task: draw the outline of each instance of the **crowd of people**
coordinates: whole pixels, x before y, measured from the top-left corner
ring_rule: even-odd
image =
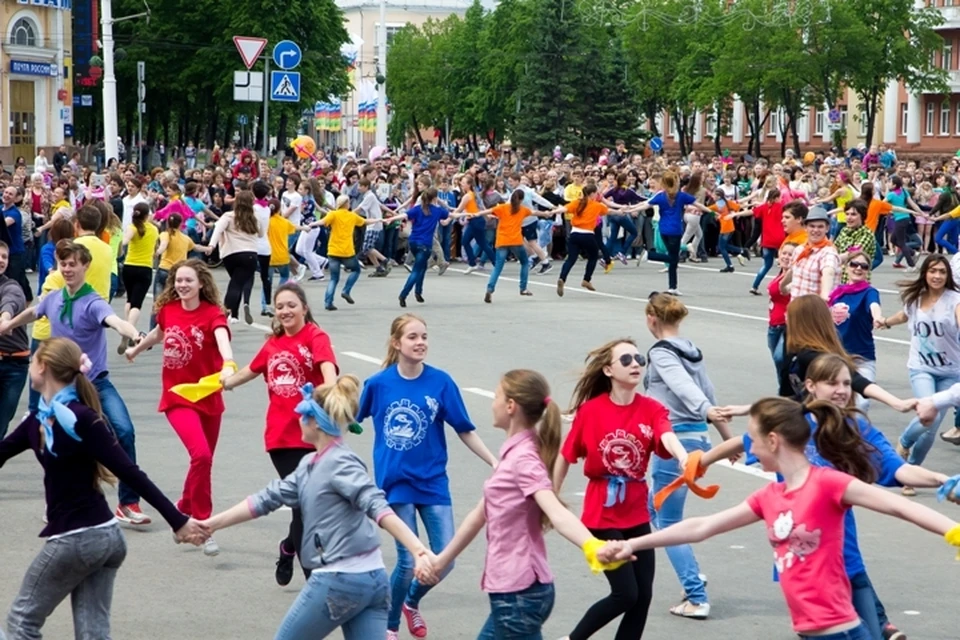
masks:
[[[339,627],[348,639],[399,638],[401,622],[415,639],[428,637],[423,601],[485,526],[487,545],[481,588],[490,596],[490,614],[480,639],[539,638],[556,596],[542,536],[550,527],[583,551],[590,568],[605,573],[611,593],[588,608],[566,638],[587,639],[619,617],[618,640],[642,638],[652,597],[656,547],[664,547],[685,595],[669,613],[699,620],[711,614],[706,582],[689,543],[761,520],[766,523],[794,630],[804,639],[903,640],[906,636],[888,618],[860,555],[851,506],[901,517],[960,546],[960,525],[909,499],[920,488],[935,488],[952,501],[959,477],[922,468],[948,407],[960,405],[960,263],[939,250],[955,253],[960,204],[954,181],[960,160],[932,168],[879,153],[846,162],[835,154],[736,164],[728,156],[671,161],[627,152],[622,143],[585,162],[563,155],[520,157],[507,148],[464,159],[451,156],[285,157],[277,167],[246,150],[216,150],[210,167],[140,173],[131,165],[100,175],[63,165],[60,173],[4,174],[0,239],[0,439],[0,463],[31,449],[44,469],[46,545],[27,573],[6,622],[12,638],[35,638],[58,603],[71,595],[77,637],[109,637],[112,585],[127,551],[118,523],[141,528],[153,520],[140,506],[142,496],[172,528],[178,541],[198,544],[209,557],[221,553],[213,533],[288,506],[291,524],[277,551],[275,582],[287,586],[300,568],[307,582],[278,628],[276,638],[324,637]],[[486,447],[451,375],[427,363],[426,321],[407,312],[393,320],[382,370],[364,381],[341,371],[330,338],[313,316],[310,283],[327,280],[322,307],[335,312],[341,270],[350,272],[338,297],[350,305],[360,274],[387,279],[395,266],[408,271],[397,300],[424,303],[424,276],[463,259],[468,274],[492,266],[483,299],[490,304],[507,262],[518,263],[520,296],[530,296],[529,274],[544,275],[563,259],[556,290],[560,297],[579,257],[587,259],[580,286],[593,292],[593,270],[648,261],[665,262],[669,288],[650,297],[644,312],[653,345],[644,352],[632,338],[617,339],[590,352],[567,409],[573,424],[564,434],[560,407],[542,373],[519,369],[502,374],[492,402],[492,424],[508,436],[496,456]],[[722,258],[721,274],[733,272],[732,254],[743,267],[754,256],[764,261],[747,295],[769,296],[768,344],[781,395],[740,406],[719,402],[700,348],[681,334],[688,308],[680,300],[678,264]],[[132,362],[162,344],[160,411],[184,445],[190,460],[179,501],[170,502],[137,466],[134,419],[109,376],[108,331],[117,332],[116,351]],[[223,393],[262,377],[267,389],[264,445],[279,478],[231,509],[216,514],[210,476],[226,405]],[[734,508],[710,517],[683,519],[687,488],[715,462],[743,454],[781,477]],[[456,527],[448,478],[445,424],[492,470],[476,507]],[[877,385],[874,333],[905,322],[910,326],[909,376],[915,398],[899,398]],[[254,322],[250,301],[257,276],[272,332],[248,365],[237,365],[231,343],[236,324]],[[869,276],[886,254],[911,275],[901,283],[902,308],[886,316]],[[870,400],[916,415],[893,445],[870,423]],[[571,466],[581,463],[588,484],[580,519],[557,498]],[[345,441],[366,422],[373,426],[373,475]],[[396,565],[387,575],[376,525],[397,540]],[[310,605],[332,589],[350,596],[347,611]],[[118,482],[118,506],[111,510],[99,484]],[[7,436],[28,385],[28,413]],[[222,265],[230,279],[222,297],[212,271]],[[939,439],[960,446],[960,421]],[[730,422],[747,415],[746,435],[733,436]],[[901,486],[904,497],[880,491],[872,485]],[[126,298],[122,313],[110,306],[113,297]],[[711,425],[723,443],[711,447]],[[418,518],[429,544],[418,539]]]

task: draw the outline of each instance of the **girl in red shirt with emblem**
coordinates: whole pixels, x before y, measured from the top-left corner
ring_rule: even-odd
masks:
[[[126,357],[132,362],[139,353],[159,343],[163,342],[162,391],[158,411],[163,412],[188,451],[190,462],[178,508],[182,512],[200,520],[212,516],[212,461],[219,435],[224,406],[220,390],[194,403],[170,391],[173,386],[186,383],[195,384],[202,377],[219,372],[221,383],[236,371],[230,340],[230,332],[217,287],[209,270],[200,260],[190,259],[178,263],[170,270],[171,276],[153,305],[157,324],[137,345],[126,350]],[[219,546],[210,537],[204,545],[204,554],[212,556],[219,554]]]
[[[305,455],[315,453],[316,449],[303,441],[298,414],[294,410],[302,399],[301,389],[307,382],[317,387],[334,382],[338,374],[338,367],[329,336],[319,327],[312,315],[303,289],[296,283],[288,282],[277,288],[274,297],[273,331],[251,363],[225,381],[224,388],[230,390],[262,375],[266,380],[269,399],[266,420],[265,445],[272,462],[281,478],[291,474]],[[300,557],[303,526],[300,511],[294,508],[287,538],[280,542],[275,578],[279,586],[285,586],[292,581],[294,556]]]
[[[675,457],[683,468],[688,454],[672,430],[667,409],[657,401],[637,393],[646,361],[633,340],[624,338],[610,342],[588,354],[586,370],[575,387],[571,409],[576,415],[553,470],[554,488],[559,491],[570,465],[582,459],[588,481],[581,520],[596,537],[602,540],[623,540],[651,533],[647,486],[645,478],[650,457],[654,452],[662,458]],[[637,553],[637,561],[604,573],[611,585],[611,594],[593,605],[567,638],[573,640],[589,638],[623,613],[616,640],[638,640],[642,637],[652,596],[655,561],[653,552]]]

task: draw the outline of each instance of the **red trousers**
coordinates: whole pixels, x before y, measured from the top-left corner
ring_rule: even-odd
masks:
[[[209,518],[212,514],[212,462],[220,431],[222,414],[206,415],[186,407],[175,407],[166,411],[166,417],[186,448],[190,459],[189,467],[184,484],[182,496],[177,506],[180,511],[199,520]]]

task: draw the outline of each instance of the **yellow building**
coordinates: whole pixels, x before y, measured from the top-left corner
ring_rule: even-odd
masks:
[[[69,73],[72,33],[71,0],[0,0],[0,118],[0,164],[9,165],[19,156],[24,157],[28,165],[32,163],[39,147],[48,149],[47,157],[52,159],[52,151],[65,142],[65,133],[72,134],[72,94]]]

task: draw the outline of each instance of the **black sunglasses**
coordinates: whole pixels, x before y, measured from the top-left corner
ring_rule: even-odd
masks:
[[[644,355],[639,353],[634,354],[623,354],[619,357],[618,361],[622,366],[626,367],[630,366],[631,362],[635,361],[639,366],[644,367],[646,366],[646,359]]]
[[[847,264],[851,268],[866,270],[870,268],[869,264],[861,262],[851,262]]]

